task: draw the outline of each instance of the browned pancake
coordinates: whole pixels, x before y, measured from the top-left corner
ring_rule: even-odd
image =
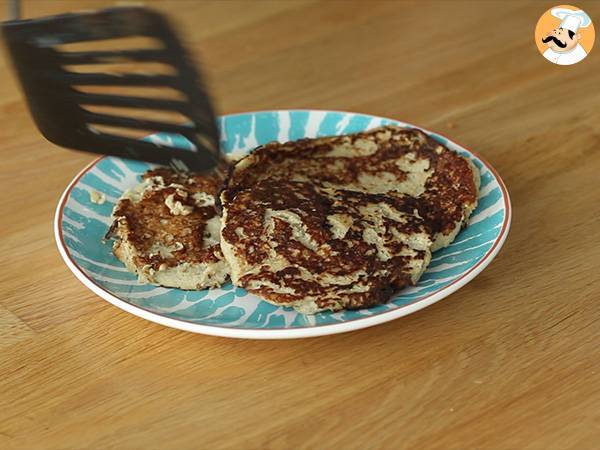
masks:
[[[221,246],[230,267],[233,282],[276,304],[292,306],[302,312],[313,313],[319,310],[368,307],[388,300],[394,292],[417,281],[427,266],[431,251],[450,244],[477,204],[479,174],[471,163],[418,130],[388,126],[366,132],[350,135],[267,144],[235,164],[221,198],[224,210]]]
[[[214,205],[216,196],[223,180],[222,172],[207,176],[178,174],[170,169],[162,168],[149,171],[143,176],[143,183],[134,190],[126,192],[113,211],[114,221],[111,232],[116,238],[113,248],[114,253],[132,272],[137,273],[140,281],[185,289],[199,289],[209,286],[217,286],[224,282],[228,274],[228,268],[221,251],[219,243],[220,219]]]

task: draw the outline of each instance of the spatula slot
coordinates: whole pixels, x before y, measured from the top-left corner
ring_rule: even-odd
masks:
[[[99,134],[99,133],[104,134],[129,138],[134,139],[141,139],[147,136],[153,132],[157,132],[160,130],[152,129],[148,130],[144,129],[136,129],[127,127],[123,127],[90,123],[92,124],[88,124],[88,129],[93,132]],[[170,140],[163,146],[176,147],[175,145],[169,145]]]
[[[182,113],[176,111],[147,109],[142,109],[111,106],[97,105],[81,104],[81,108],[90,113],[95,113],[117,117],[123,117],[140,120],[149,120],[159,122],[163,122],[167,124],[184,125],[192,122],[191,118]]]
[[[187,95],[180,91],[166,86],[113,86],[91,85],[78,85],[72,87],[80,93],[101,94],[121,95],[135,97],[146,97],[159,99],[182,100],[188,100]]]
[[[55,49],[61,52],[75,52],[98,51],[120,51],[126,49],[164,49],[166,45],[159,39],[146,36],[130,36],[128,37],[119,37],[108,39],[68,43],[56,46]]]
[[[68,72],[75,73],[100,73],[120,75],[135,74],[158,75],[173,75],[177,74],[177,69],[173,66],[167,63],[154,61],[134,62],[124,58],[122,60],[99,64],[86,64],[64,65],[61,67]]]

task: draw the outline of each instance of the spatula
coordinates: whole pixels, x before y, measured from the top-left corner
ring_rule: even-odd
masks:
[[[200,75],[168,21],[160,13],[141,7],[127,7],[25,20],[11,20],[2,24],[2,33],[36,125],[48,140],[61,147],[169,165],[180,171],[209,171],[223,160],[219,148],[218,133],[213,109]],[[125,48],[102,50],[70,51],[66,48],[81,42],[85,45],[110,42],[116,45],[134,36],[152,43],[151,48]],[[141,140],[130,135],[132,130],[183,135],[192,145],[187,149],[164,145],[179,140]],[[165,90],[175,94],[176,98],[160,98],[146,94],[139,96],[127,93],[137,88]],[[166,73],[141,72],[135,67],[148,64],[167,68]],[[157,115],[174,114],[184,121],[148,118]],[[101,65],[122,68],[119,72],[103,70]],[[115,88],[127,91],[119,95],[114,94]],[[18,3],[13,2],[13,11],[18,11]],[[86,70],[75,72],[72,67]]]

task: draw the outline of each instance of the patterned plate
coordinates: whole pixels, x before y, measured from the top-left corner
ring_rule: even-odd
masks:
[[[296,313],[293,309],[274,306],[229,283],[220,288],[197,291],[187,291],[140,284],[111,253],[111,242],[102,241],[110,222],[111,209],[123,191],[137,183],[141,174],[150,168],[150,164],[109,157],[99,158],[77,175],[62,195],[55,215],[55,236],[60,253],[77,278],[100,297],[129,312],[154,322],[188,331],[228,337],[271,339],[310,337],[354,330],[389,321],[421,309],[444,298],[470,281],[488,265],[501,248],[509,229],[511,212],[508,194],[500,177],[487,162],[455,143],[437,134],[424,130],[430,135],[450,148],[471,159],[481,171],[481,189],[478,207],[471,217],[469,227],[462,231],[451,246],[434,253],[431,264],[417,285],[402,291],[388,304],[361,310],[319,314],[308,316]],[[282,142],[302,138],[356,132],[387,124],[411,125],[393,120],[361,114],[334,111],[304,110],[281,110],[228,115],[220,118],[221,144],[226,153],[244,154],[259,145],[275,140]],[[169,145],[184,145],[188,142],[181,136],[158,134],[147,138]],[[90,201],[90,191],[105,193],[106,202],[98,205]]]

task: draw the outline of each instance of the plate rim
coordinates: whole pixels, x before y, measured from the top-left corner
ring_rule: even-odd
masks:
[[[507,238],[512,220],[512,208],[509,193],[504,182],[494,167],[477,153],[440,133],[403,121],[366,113],[324,109],[276,109],[274,110],[260,110],[220,115],[217,119],[259,113],[302,112],[315,112],[360,115],[397,122],[420,129],[429,134],[435,134],[457,145],[478,159],[495,177],[501,190],[504,203],[505,215],[499,235],[482,259],[457,279],[438,291],[393,310],[384,311],[374,315],[337,323],[293,328],[241,328],[202,324],[182,319],[167,317],[121,299],[99,285],[82,270],[69,253],[62,234],[62,221],[64,208],[72,190],[83,176],[107,156],[100,156],[89,163],[72,179],[60,197],[55,212],[53,224],[55,239],[59,252],[65,263],[78,280],[98,296],[121,309],[144,319],[169,327],[191,332],[222,337],[249,339],[288,339],[312,337],[342,333],[374,326],[411,314],[435,303],[450,295],[471,281],[489,265],[499,252]]]

